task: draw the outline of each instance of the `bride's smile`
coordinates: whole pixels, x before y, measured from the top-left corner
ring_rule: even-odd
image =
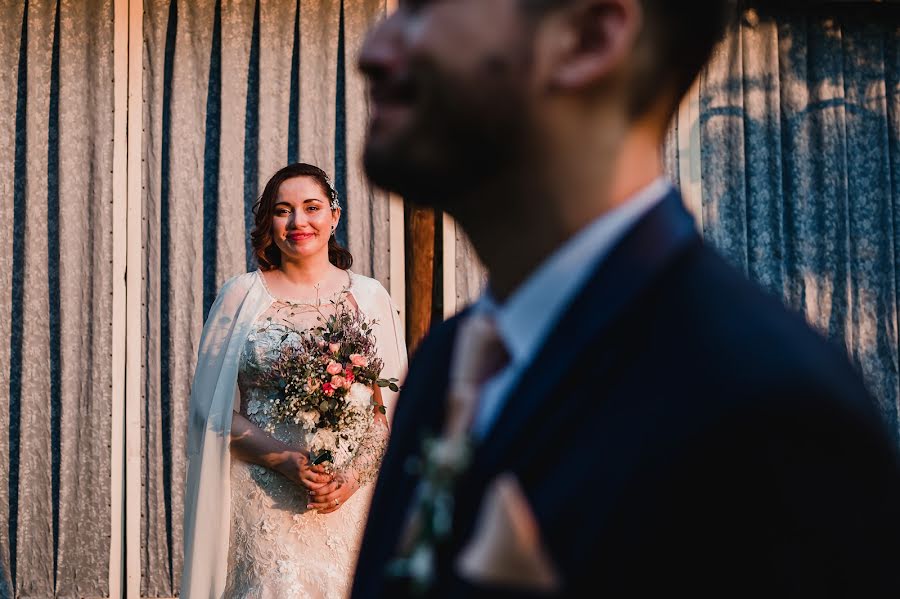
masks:
[[[340,218],[340,209],[330,210],[329,201],[321,187],[315,180],[309,177],[296,177],[283,182],[280,187],[271,220],[272,236],[277,248],[285,259],[300,259],[321,254],[327,256],[328,241]]]

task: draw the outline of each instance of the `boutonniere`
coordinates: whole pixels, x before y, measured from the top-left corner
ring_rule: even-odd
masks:
[[[461,324],[449,371],[447,407],[442,435],[424,438],[419,458],[407,464],[412,473],[421,477],[412,509],[412,513],[401,539],[398,557],[389,563],[388,575],[410,579],[414,591],[425,592],[432,586],[436,572],[437,549],[448,540],[452,528],[455,494],[460,477],[464,474],[473,458],[474,440],[470,432],[482,385],[507,362],[508,357],[492,319],[486,315],[471,315]]]
[[[414,591],[422,594],[428,591],[434,580],[437,548],[449,538],[452,527],[455,488],[459,479],[469,466],[473,451],[473,442],[469,435],[449,437],[426,437],[423,441],[420,457],[411,459],[407,466],[408,472],[421,477],[410,519],[401,539],[399,555],[388,564],[388,572],[390,576],[410,579]]]

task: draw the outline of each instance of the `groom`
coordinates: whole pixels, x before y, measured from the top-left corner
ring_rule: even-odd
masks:
[[[374,28],[361,51],[360,66],[371,87],[372,111],[364,162],[371,181],[412,201],[450,212],[464,228],[489,272],[489,288],[473,307],[433,330],[415,355],[399,402],[356,573],[354,598],[405,597],[420,583],[428,596],[559,594],[597,596],[900,596],[900,482],[896,450],[872,400],[843,354],[704,246],[677,193],[662,177],[660,149],[668,121],[710,54],[730,15],[723,0],[401,0],[399,10]],[[446,458],[454,503],[449,532],[425,517],[421,502],[438,487],[423,478],[422,438],[473,439],[471,460]]]

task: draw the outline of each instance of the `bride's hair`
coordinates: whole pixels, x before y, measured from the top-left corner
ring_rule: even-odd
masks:
[[[314,165],[303,163],[294,163],[281,169],[273,175],[266,185],[262,194],[252,208],[255,219],[251,239],[253,247],[260,269],[264,271],[272,270],[281,265],[281,253],[272,238],[272,222],[279,189],[282,183],[295,177],[310,177],[317,182],[334,207],[337,202],[337,193],[325,172]],[[333,235],[329,238],[328,247],[329,261],[338,268],[346,270],[351,267],[353,259],[351,253],[338,242]]]

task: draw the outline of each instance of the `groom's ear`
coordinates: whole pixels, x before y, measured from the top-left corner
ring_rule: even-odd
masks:
[[[618,74],[629,61],[642,27],[643,13],[639,0],[575,0],[547,16],[543,26],[539,27],[537,43],[542,65],[548,86],[551,90],[566,92],[576,92],[597,87],[609,81]]]

